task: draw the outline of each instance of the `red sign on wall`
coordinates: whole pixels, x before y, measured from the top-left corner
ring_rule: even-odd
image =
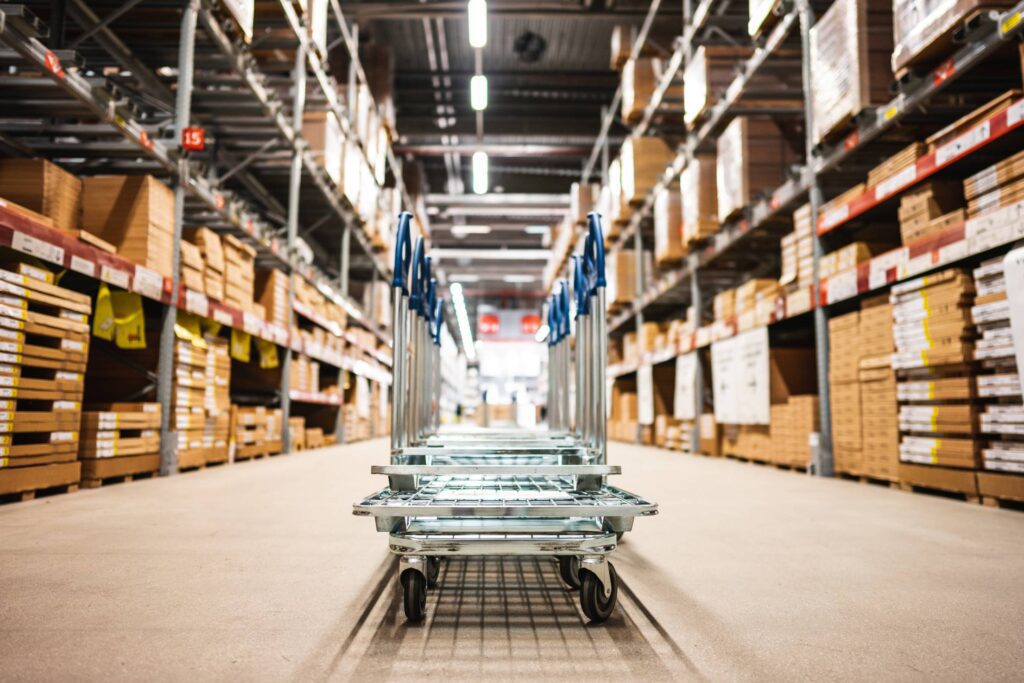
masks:
[[[478,321],[478,334],[482,337],[492,335],[497,335],[500,331],[501,326],[499,316],[495,314],[480,314]]]
[[[539,315],[531,314],[523,315],[520,320],[520,329],[523,334],[532,336],[536,334],[540,327],[541,323],[541,319]]]

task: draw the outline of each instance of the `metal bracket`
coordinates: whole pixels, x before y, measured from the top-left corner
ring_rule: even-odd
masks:
[[[400,578],[405,571],[411,569],[417,571],[426,579],[428,575],[426,566],[427,562],[427,558],[423,556],[417,556],[401,555],[399,558],[399,569],[398,574]]]
[[[609,566],[604,556],[584,556],[580,562],[580,573],[584,570],[592,572],[598,579],[601,583],[604,595],[607,599],[611,594],[611,582]]]

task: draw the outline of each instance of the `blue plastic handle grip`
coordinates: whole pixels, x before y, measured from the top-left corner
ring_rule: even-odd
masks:
[[[443,298],[439,298],[435,302],[433,313],[434,328],[432,334],[434,343],[436,346],[440,346],[440,339],[443,320],[443,308],[444,302]]]
[[[549,346],[554,345],[558,332],[558,327],[557,314],[554,296],[547,298],[548,312],[548,326],[549,330],[547,342]]]
[[[427,319],[432,322],[435,320],[435,310],[437,299],[437,282],[436,278],[430,278],[425,305]]]
[[[398,217],[398,224],[396,232],[394,269],[392,287],[399,288],[407,295],[409,294],[408,285],[408,271],[411,254],[410,223],[413,216],[412,212],[401,212]]]
[[[409,278],[411,282],[411,292],[409,300],[409,309],[422,316],[422,297],[424,296],[422,274],[424,269],[424,242],[422,236],[418,236],[416,240],[412,258],[411,271]]]
[[[425,254],[421,275],[422,279],[421,288],[421,298],[420,305],[422,318],[428,319],[432,313],[432,301],[429,296],[430,288],[432,264],[432,257]]]
[[[588,315],[590,311],[588,286],[584,266],[584,260],[582,256],[573,256],[574,266],[574,275],[573,286],[576,302],[576,317],[583,315]]]
[[[561,308],[561,313],[559,318],[559,322],[561,327],[560,334],[560,339],[568,338],[570,331],[570,302],[568,281],[563,280],[559,297]]]
[[[591,274],[594,279],[592,283],[592,291],[599,287],[606,287],[605,257],[603,231],[601,227],[601,215],[597,212],[589,212],[588,217],[588,234],[585,243],[585,257],[591,261]]]

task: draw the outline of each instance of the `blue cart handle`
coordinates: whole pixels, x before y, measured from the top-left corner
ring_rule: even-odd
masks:
[[[399,214],[396,233],[395,250],[394,271],[392,283],[392,288],[400,288],[404,294],[409,295],[407,277],[411,252],[410,223],[413,217],[411,212],[406,211]]]
[[[427,320],[433,322],[435,318],[434,316],[434,312],[437,300],[437,282],[436,278],[430,278],[425,303],[425,311]]]
[[[601,227],[601,215],[597,212],[589,212],[588,217],[588,233],[585,241],[584,256],[589,262],[588,274],[593,278],[591,285],[591,294],[598,288],[606,286],[605,257],[603,231]]]
[[[570,307],[569,286],[567,280],[562,280],[562,286],[559,295],[559,299],[561,311],[559,316],[560,330],[559,340],[569,337],[570,332]]]
[[[573,286],[576,303],[576,315],[577,319],[582,315],[588,315],[590,311],[589,300],[590,300],[587,283],[587,278],[585,273],[583,256],[573,256],[574,270],[574,275]]]
[[[425,260],[424,253],[424,241],[422,236],[418,236],[413,251],[410,276],[411,292],[409,300],[409,309],[422,316],[422,298],[425,293],[424,291],[422,275],[423,273]]]
[[[443,298],[438,298],[435,302],[433,314],[434,327],[432,333],[433,341],[436,346],[440,346],[441,331],[443,323],[443,310],[444,302]]]
[[[548,341],[548,346],[552,346],[556,343],[556,339],[558,334],[558,321],[557,317],[558,313],[554,295],[547,298],[548,312],[548,327],[549,329],[547,343]]]

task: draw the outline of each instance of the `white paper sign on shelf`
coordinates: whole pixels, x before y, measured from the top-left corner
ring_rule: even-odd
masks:
[[[1009,252],[1004,258],[1004,274],[1010,313],[1010,319],[1014,351],[1018,368],[1024,368],[1024,247],[1019,247]]]
[[[696,376],[698,359],[696,351],[681,355],[676,358],[675,383],[673,416],[680,420],[696,420],[696,403],[697,395]]]
[[[234,322],[232,315],[224,309],[220,308],[215,308],[213,314],[213,319],[222,325],[233,328]]]
[[[712,377],[715,419],[721,424],[767,425],[770,421],[770,370],[768,328],[761,327],[715,343],[711,344]]]
[[[132,290],[137,293],[151,299],[160,300],[162,296],[163,288],[163,276],[153,270],[140,266],[136,266],[135,273],[132,284]]]
[[[63,265],[65,253],[63,248],[31,236],[21,232],[14,232],[12,239],[12,248],[17,251],[38,257],[39,258],[59,265]]]
[[[647,363],[639,365],[637,372],[638,416],[638,422],[642,425],[652,425],[654,422],[654,398],[653,375],[653,367]]]
[[[91,278],[95,278],[96,274],[96,267],[94,263],[76,255],[72,254],[70,258],[70,269],[74,271],[78,272]]]
[[[202,317],[208,317],[209,313],[209,299],[203,294],[186,288],[185,293],[185,307],[187,311]]]
[[[130,278],[129,273],[120,269],[112,268],[106,265],[101,265],[100,279],[110,284],[118,287],[122,289],[128,289]]]
[[[371,403],[370,389],[368,381],[364,376],[360,375],[356,377],[356,389],[355,402],[357,415],[362,418],[369,418]]]
[[[951,160],[963,154],[986,141],[990,137],[991,127],[990,121],[986,121],[971,130],[937,149],[935,153],[935,166],[943,166]]]

